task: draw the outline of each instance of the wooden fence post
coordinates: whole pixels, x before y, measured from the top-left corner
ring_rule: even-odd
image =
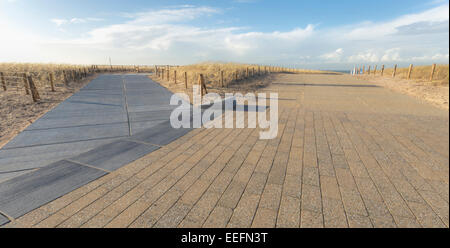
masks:
[[[223,89],[224,85],[224,72],[222,69],[220,72],[220,80],[221,86]]]
[[[430,82],[432,82],[434,75],[436,67],[436,64],[433,64],[432,66],[430,78]]]
[[[29,95],[30,94],[29,89],[28,79],[27,78],[26,73],[23,73],[23,80],[25,89],[26,95]]]
[[[54,81],[53,73],[49,72],[49,79],[52,93],[53,92],[55,92]]]
[[[236,70],[235,75],[235,81],[238,81],[238,70]]]
[[[408,78],[408,81],[411,77],[412,69],[413,69],[413,65],[411,63],[408,70],[407,80]]]
[[[29,74],[28,79],[28,81],[30,86],[31,94],[34,102],[38,102],[40,99],[40,97],[37,89],[33,81],[31,76]]]
[[[167,80],[170,84],[170,69],[167,69],[167,76],[166,74],[167,78]]]
[[[203,96],[208,93],[206,87],[203,74],[199,74],[199,81],[198,83],[201,88],[201,96]]]
[[[174,70],[174,83],[177,84],[177,72],[178,71]]]
[[[185,87],[187,90],[188,86],[188,81],[187,77],[187,73],[185,70],[184,75]]]
[[[368,75],[372,74],[371,73],[371,66],[369,66],[368,69]]]
[[[381,74],[382,77],[384,75],[385,65],[382,65]]]
[[[365,72],[365,66],[363,66],[362,74],[365,74],[366,70]]]
[[[244,77],[248,78],[249,76],[249,69],[247,66],[246,71],[246,76]]]
[[[396,75],[397,65],[397,63],[394,67],[393,73],[392,76],[394,79]]]
[[[68,76],[67,78],[66,72],[67,71],[63,70],[63,76],[64,84],[66,84],[67,86],[68,80]]]
[[[1,82],[2,82],[2,86],[5,92],[7,90],[6,83],[4,76],[4,73],[2,72],[0,72]]]
[[[377,65],[375,65],[374,69],[373,74],[376,75],[377,69]]]
[[[164,80],[165,70],[166,69],[161,69],[161,76],[162,80]]]

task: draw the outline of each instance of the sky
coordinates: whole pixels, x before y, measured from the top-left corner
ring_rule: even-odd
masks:
[[[148,65],[161,64],[181,65],[204,62],[232,62],[283,66],[295,68],[328,69],[343,70],[351,68],[355,65],[370,64],[400,65],[442,63],[449,63],[449,0],[379,0],[370,2],[357,0],[278,1],[270,0],[202,0],[190,1],[168,0],[162,1],[144,0],[0,0],[0,62],[29,62],[83,64],[108,64],[111,57],[112,64]]]

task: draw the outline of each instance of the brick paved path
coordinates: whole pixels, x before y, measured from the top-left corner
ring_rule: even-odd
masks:
[[[273,227],[449,227],[449,112],[437,109],[418,100],[355,80],[347,75],[302,75],[282,74],[266,91],[280,92],[280,117],[278,138],[271,140],[258,140],[259,129],[198,129],[155,152],[31,212],[11,223],[6,227]]]

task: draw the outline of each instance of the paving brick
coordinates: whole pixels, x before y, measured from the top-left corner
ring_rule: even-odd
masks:
[[[303,170],[303,177],[302,181],[304,185],[305,184],[315,186],[320,186],[319,179],[319,172],[317,168],[311,167],[305,167]]]
[[[295,175],[287,174],[284,182],[283,189],[283,195],[288,195],[286,196],[294,197],[299,199],[301,198],[302,186],[302,180],[300,175]]]
[[[263,191],[267,180],[267,174],[262,173],[254,172],[247,185],[246,190],[247,192],[251,194],[255,194],[259,195],[262,194]]]
[[[323,215],[321,212],[317,212],[308,210],[303,210],[302,208],[301,212],[300,227],[303,228],[322,228],[324,227],[323,220]]]
[[[233,212],[231,209],[222,207],[218,207],[214,208],[214,209],[203,225],[202,227],[207,228],[223,228],[227,225],[229,220],[231,217]]]
[[[443,228],[446,226],[445,225],[442,221],[434,212],[431,207],[427,204],[424,204],[412,202],[410,203],[409,204],[410,208],[416,217],[418,221],[423,227],[428,228]]]
[[[210,184],[206,181],[198,180],[184,193],[180,200],[183,203],[187,205],[193,206],[198,200],[205,192],[209,186]]]
[[[318,212],[321,213],[322,211],[322,202],[320,188],[316,186],[313,186],[305,184],[302,186],[302,190],[301,209],[302,211],[306,210],[314,212]]]
[[[341,199],[341,197],[338,184],[337,185],[337,181],[335,177],[321,176],[320,179],[320,183],[322,196],[339,200]]]
[[[216,193],[206,192],[201,198],[194,206],[180,225],[180,227],[201,227],[203,223],[204,223],[211,212],[220,198],[221,195]]]
[[[446,202],[436,193],[428,191],[420,191],[420,194],[431,207],[435,212],[441,219],[445,224],[448,228],[449,226],[449,204]]]
[[[227,227],[234,228],[249,228],[251,225],[257,209],[260,197],[260,195],[250,194],[244,194],[240,200],[236,208],[234,209],[233,214]]]
[[[276,226],[280,228],[295,228],[299,227],[300,223],[300,199],[286,195],[282,196],[277,220],[277,224]]]
[[[175,203],[183,193],[175,189],[168,190],[169,191],[156,201],[153,201],[153,199],[145,199],[146,202],[151,206],[131,224],[130,227],[152,227]]]
[[[347,219],[350,228],[372,228],[373,226],[371,222],[369,217],[365,216],[361,216],[354,214],[348,214],[347,212]]]
[[[220,206],[225,207],[230,209],[234,209],[237,205],[245,189],[246,184],[243,183],[239,181],[233,180],[229,185],[225,192],[223,194],[218,204]]]
[[[375,228],[396,228],[397,226],[394,221],[394,220],[391,215],[387,215],[385,216],[371,216],[370,218]]]
[[[181,202],[178,202],[170,209],[166,213],[155,225],[156,228],[168,228],[178,226],[185,216],[189,211],[192,207]]]
[[[276,225],[277,212],[271,209],[267,209],[259,207],[257,210],[256,214],[251,227],[254,228],[274,228]]]
[[[418,221],[414,218],[409,218],[403,217],[393,216],[394,218],[395,224],[396,222],[397,227],[402,228],[420,228],[421,226]]]
[[[267,184],[261,196],[259,207],[260,208],[270,209],[271,210],[278,211],[278,210],[280,203],[282,191],[282,186],[274,184]]]
[[[348,227],[347,218],[341,200],[339,200],[332,198],[327,197],[323,197],[322,200],[323,208],[324,222],[324,226],[327,228],[341,228]]]
[[[360,195],[359,192],[355,191],[348,191],[344,189],[342,190],[341,191],[342,200],[344,207],[344,208],[347,214],[359,215],[360,216],[368,216],[368,211],[367,213],[366,207],[363,200]]]

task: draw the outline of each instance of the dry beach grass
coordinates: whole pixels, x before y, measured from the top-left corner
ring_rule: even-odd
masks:
[[[449,64],[446,65],[437,65],[433,76],[433,80],[430,82],[431,70],[432,66],[429,65],[413,67],[410,80],[407,80],[408,68],[397,68],[395,78],[393,78],[393,68],[386,68],[382,77],[380,71],[375,74],[370,74],[358,75],[359,78],[370,81],[381,86],[415,97],[421,100],[443,109],[449,109]]]
[[[222,96],[228,92],[233,93],[238,92],[244,94],[255,91],[260,88],[266,87],[273,79],[273,73],[289,73],[312,74],[334,74],[334,72],[330,72],[315,70],[297,69],[277,67],[263,65],[259,65],[232,63],[219,63],[209,62],[183,66],[158,66],[159,75],[151,75],[150,78],[158,82],[163,86],[176,93],[186,93],[192,100],[192,93],[193,85],[197,85],[199,80],[199,74],[203,75],[208,92],[217,93]],[[222,72],[223,74],[223,82],[222,79]]]
[[[449,65],[440,64],[436,66],[432,82],[430,82],[431,69],[432,65],[414,66],[411,75],[411,79],[418,82],[425,82],[430,83],[433,85],[449,85]],[[396,78],[401,79],[407,79],[408,69],[410,68],[397,68],[396,74]],[[387,77],[392,77],[393,72],[393,68],[386,68],[384,76]]]

